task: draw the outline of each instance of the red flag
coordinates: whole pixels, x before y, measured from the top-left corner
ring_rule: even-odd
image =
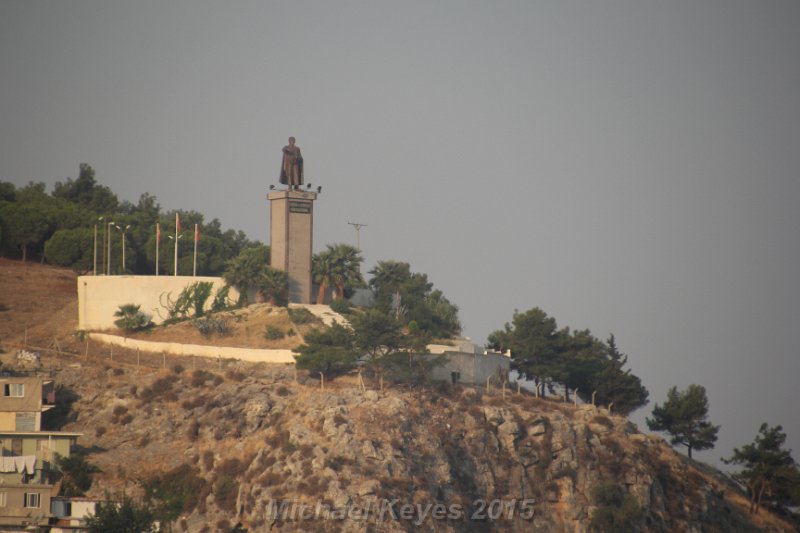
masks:
[[[198,224],[195,224],[195,242],[198,242],[199,240],[199,231]]]
[[[157,242],[161,243],[160,242],[161,238],[161,234],[160,225],[161,224],[157,223]]]
[[[179,215],[180,214],[176,213],[176,233],[180,233],[181,230],[180,229]]]

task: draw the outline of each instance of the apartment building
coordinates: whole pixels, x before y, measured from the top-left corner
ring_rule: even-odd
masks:
[[[1,375],[0,383],[0,531],[35,531],[48,526],[51,518],[51,498],[56,495],[58,488],[54,482],[54,464],[58,456],[69,456],[71,447],[81,434],[56,431],[41,431],[42,414],[55,406],[55,388],[53,380],[33,375]]]

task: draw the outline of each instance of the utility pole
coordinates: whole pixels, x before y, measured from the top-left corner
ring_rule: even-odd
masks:
[[[368,225],[364,223],[350,222],[348,221],[347,223],[355,228],[357,235],[357,248],[360,252],[361,251],[360,240],[360,232],[361,228],[365,227]]]

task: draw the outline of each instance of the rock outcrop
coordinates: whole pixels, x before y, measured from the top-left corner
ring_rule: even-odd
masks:
[[[92,490],[95,495],[125,490],[129,494],[142,494],[142,486],[154,478],[171,487],[190,487],[175,518],[177,531],[242,531],[435,531],[439,532],[498,531],[583,532],[601,524],[616,524],[620,531],[792,531],[792,526],[767,513],[755,518],[748,515],[744,498],[723,475],[677,454],[658,436],[642,434],[626,419],[591,406],[574,406],[543,399],[450,386],[402,387],[363,391],[343,378],[321,391],[315,381],[295,384],[292,372],[253,366],[231,368],[224,374],[190,370],[141,376],[130,370],[106,370],[89,366],[62,368],[57,379],[77,395],[68,429],[85,432],[80,443],[103,471]]]

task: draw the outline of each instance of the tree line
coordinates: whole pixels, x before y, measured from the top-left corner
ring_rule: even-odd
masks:
[[[88,164],[82,163],[76,179],[70,178],[56,183],[52,192],[48,193],[45,184],[32,182],[20,188],[11,183],[0,181],[0,254],[26,261],[31,259],[88,273],[93,269],[96,242],[98,273],[104,273],[110,262],[110,274],[156,274],[157,223],[161,229],[159,274],[174,274],[176,213],[181,221],[178,236],[178,272],[189,275],[193,268],[194,226],[198,223],[200,238],[197,261],[197,274],[215,276],[223,274],[227,262],[245,249],[260,244],[247,238],[243,231],[223,230],[218,218],[207,222],[204,216],[196,211],[176,210],[162,211],[156,197],[144,192],[136,204],[120,200],[109,188],[97,183],[94,169]],[[123,266],[122,237],[125,232],[125,262]],[[110,254],[105,244],[110,233]]]

